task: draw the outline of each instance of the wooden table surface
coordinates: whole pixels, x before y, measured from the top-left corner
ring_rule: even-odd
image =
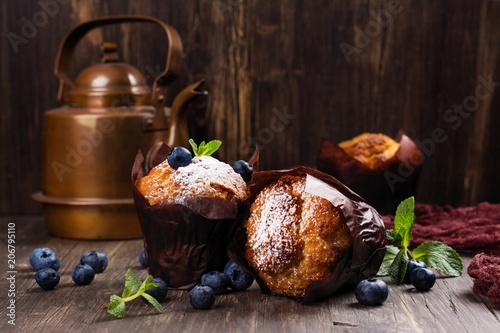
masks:
[[[370,307],[358,304],[352,292],[335,295],[314,304],[306,305],[290,298],[262,295],[256,283],[246,292],[230,292],[217,297],[214,307],[208,310],[194,310],[188,302],[188,291],[170,291],[163,305],[164,313],[160,314],[151,306],[140,300],[135,300],[127,304],[125,318],[119,320],[107,313],[103,306],[113,294],[122,294],[125,272],[130,268],[142,279],[147,278],[147,271],[138,264],[138,255],[142,248],[142,240],[120,241],[84,241],[61,239],[49,236],[46,232],[42,217],[2,217],[0,221],[1,245],[3,276],[0,282],[1,300],[0,332],[20,331],[28,332],[114,332],[156,331],[169,332],[322,332],[327,331],[350,332],[500,332],[500,307],[473,293],[471,279],[466,273],[466,268],[471,259],[470,255],[463,255],[464,274],[457,278],[438,278],[435,287],[428,292],[418,292],[409,286],[389,284],[389,297],[382,306]],[[62,280],[53,291],[45,291],[38,287],[34,279],[35,274],[28,261],[30,252],[36,247],[50,247],[55,251],[61,263],[59,271]],[[71,271],[83,253],[90,250],[105,251],[109,259],[109,267],[88,286],[76,286],[71,279]],[[15,297],[6,297],[11,286],[7,278],[11,275],[7,263],[7,226],[10,222],[15,224],[15,248],[16,252]],[[15,300],[15,326],[8,324],[7,308],[11,299]]]

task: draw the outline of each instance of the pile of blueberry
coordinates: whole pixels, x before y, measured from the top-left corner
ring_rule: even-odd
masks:
[[[60,267],[60,263],[54,251],[49,248],[37,248],[30,253],[29,261],[30,263],[36,271],[35,279],[37,283],[42,289],[49,290],[54,288],[60,282],[60,276],[57,272]],[[87,285],[92,282],[96,273],[100,273],[104,271],[108,264],[108,258],[103,252],[95,251],[90,251],[83,254],[80,260],[80,263],[73,268],[71,275],[74,282],[80,285]]]
[[[380,305],[387,299],[389,291],[386,284],[384,281],[377,279],[368,279],[360,282],[355,289],[355,296],[359,303],[366,305]],[[408,263],[404,279],[405,283],[411,283],[417,290],[424,291],[430,290],[434,285],[436,277],[433,271],[427,268],[427,265],[423,262],[417,260],[411,259]]]
[[[194,287],[189,294],[189,301],[192,306],[197,309],[209,309],[215,302],[215,296],[222,294],[229,288],[230,288],[236,291],[242,291],[248,289],[252,284],[254,280],[252,276],[242,269],[231,260],[225,265],[223,272],[215,271],[204,274],[201,279],[201,284]],[[167,291],[167,285],[162,279],[154,278],[152,282],[160,283],[160,286],[154,289],[146,291],[148,293],[160,302],[166,297]],[[145,253],[143,249],[139,255],[139,261],[142,266],[146,268]],[[158,288],[164,289],[164,296],[163,292],[157,297],[149,292],[155,292]]]
[[[417,260],[411,259],[408,264],[405,276],[405,283],[411,283],[417,290],[424,291],[428,291],[435,285],[436,277],[433,271],[427,268],[427,265],[423,262]]]
[[[214,271],[203,275],[201,279],[201,284],[194,287],[189,294],[189,303],[196,309],[209,309],[215,302],[215,296],[222,294],[230,287],[232,289],[236,291],[242,291],[247,289],[252,285],[254,278],[231,260],[225,265],[223,272]]]
[[[167,160],[170,167],[176,170],[180,167],[184,167],[190,164],[192,159],[192,155],[190,151],[183,147],[174,147],[168,155]],[[252,176],[252,167],[246,162],[242,160],[238,160],[233,164],[233,169],[236,173],[240,174],[244,181],[247,182],[251,180]]]
[[[86,285],[90,284],[93,280],[96,274],[101,273],[105,270],[108,264],[108,259],[105,253],[98,251],[90,251],[83,254],[80,260],[80,263],[76,265],[73,269],[71,274],[73,281],[77,284],[82,285]]]
[[[37,248],[30,253],[29,261],[37,273],[36,272],[35,279],[40,287],[47,290],[52,289],[58,284],[60,280],[60,276],[57,272],[60,267],[60,263],[55,253],[52,249],[48,248]]]

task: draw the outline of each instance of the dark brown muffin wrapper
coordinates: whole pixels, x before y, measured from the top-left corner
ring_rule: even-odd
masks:
[[[340,289],[352,287],[362,280],[375,275],[379,268],[385,254],[385,229],[382,219],[375,209],[367,204],[363,199],[333,177],[316,170],[305,167],[300,167],[288,170],[256,172],[250,185],[250,195],[249,202],[253,202],[255,198],[261,191],[284,175],[301,176],[307,175],[306,192],[325,198],[341,209],[348,227],[353,238],[353,245],[337,264],[329,275],[322,279],[310,282],[305,291],[304,301],[314,301],[328,296]],[[246,228],[240,227],[236,232],[228,250],[229,256],[234,262],[247,271],[255,278],[262,291],[267,294],[272,293],[257,273],[249,264],[245,257],[245,246],[247,239]]]
[[[132,171],[132,182],[134,202],[143,234],[145,254],[148,271],[152,276],[162,278],[171,289],[190,289],[200,282],[202,275],[211,271],[217,270],[221,271],[227,262],[227,247],[237,225],[242,223],[238,213],[242,205],[233,200],[226,200],[202,197],[179,197],[165,200],[152,206],[136,187],[135,182],[146,174],[142,166],[144,161],[143,153],[139,150]],[[171,148],[164,143],[153,160],[153,166],[158,165],[166,159]]]
[[[418,147],[401,129],[395,141],[400,143],[400,147],[394,156],[375,169],[370,169],[362,163],[349,155],[336,144],[326,139],[322,140],[317,160],[317,169],[335,177],[362,197],[381,214],[394,214],[400,202],[416,193],[418,181],[424,159],[423,155]]]

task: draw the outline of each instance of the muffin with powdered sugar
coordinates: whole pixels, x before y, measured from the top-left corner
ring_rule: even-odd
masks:
[[[242,206],[248,196],[247,184],[239,173],[235,172],[233,167],[209,155],[217,149],[209,146],[212,142],[192,146],[196,156],[192,158],[191,154],[187,149],[180,147],[171,148],[165,145],[159,150],[153,162],[154,166],[147,175],[142,166],[144,159],[142,153],[138,153],[132,172],[134,199],[143,235],[147,267],[150,274],[163,279],[170,288],[190,289],[200,281],[202,275],[211,271],[222,270],[227,261],[227,245],[233,231],[241,222]]]

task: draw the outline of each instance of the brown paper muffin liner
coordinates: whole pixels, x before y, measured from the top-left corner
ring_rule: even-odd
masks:
[[[255,172],[250,185],[250,202],[254,201],[256,196],[266,187],[284,175],[300,176],[307,175],[305,191],[329,200],[335,206],[341,209],[348,227],[353,237],[353,244],[349,250],[326,277],[320,280],[310,282],[305,291],[305,301],[314,301],[329,296],[338,290],[354,286],[360,281],[375,275],[379,268],[385,253],[385,230],[383,222],[379,214],[360,197],[333,177],[316,170],[305,167],[298,167],[290,170]],[[232,260],[247,271],[255,278],[263,293],[270,294],[271,292],[257,273],[248,263],[245,257],[245,246],[247,239],[246,229],[240,226],[236,232],[228,250],[229,256]]]
[[[381,214],[394,214],[400,202],[416,193],[418,180],[424,159],[423,155],[418,147],[401,129],[395,141],[399,142],[400,146],[395,155],[376,169],[371,169],[349,155],[336,144],[326,139],[322,140],[317,160],[317,169],[335,177],[362,197]]]
[[[136,181],[146,175],[142,166],[145,158],[140,150],[135,159],[132,171],[132,182],[134,202],[143,234],[145,254],[148,271],[152,276],[162,278],[171,289],[190,289],[200,282],[202,275],[215,270],[222,271],[228,260],[227,253],[228,243],[236,228],[242,221],[243,217],[239,213],[244,205],[233,200],[226,200],[203,197],[179,197],[166,200],[151,206],[146,199],[134,185]],[[153,166],[158,165],[166,159],[171,148],[164,143],[153,160]],[[252,159],[254,163],[258,158],[258,151]]]

